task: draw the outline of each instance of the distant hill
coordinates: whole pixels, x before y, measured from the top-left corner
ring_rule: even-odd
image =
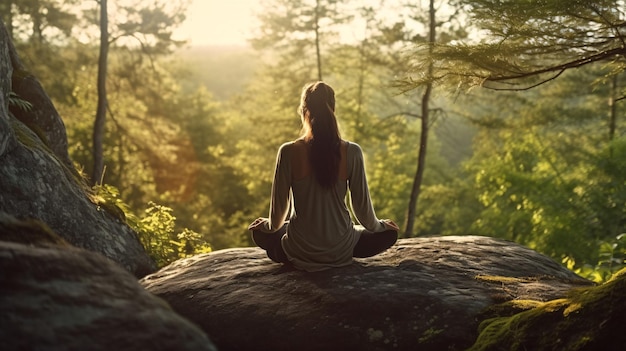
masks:
[[[217,100],[225,100],[237,93],[242,91],[245,86],[253,77],[255,72],[260,66],[260,61],[257,54],[251,48],[243,46],[202,46],[185,48],[176,54],[184,62],[192,72],[191,76],[183,86],[184,89],[194,90],[198,87],[203,85],[214,95]]]

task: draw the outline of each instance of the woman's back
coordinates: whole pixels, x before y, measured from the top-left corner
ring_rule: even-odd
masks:
[[[363,169],[363,156],[360,147],[356,144],[342,141],[341,149],[340,176],[335,185],[330,188],[323,187],[316,181],[310,165],[307,165],[307,144],[301,140],[283,145],[281,159],[290,163],[291,175],[291,186],[295,208],[291,218],[287,234],[282,241],[285,251],[296,265],[307,270],[312,270],[348,264],[352,258],[352,249],[358,240],[361,229],[355,228],[345,200],[348,188],[350,188],[353,201],[355,214],[362,224],[372,231],[381,230],[382,226],[376,217],[370,200]]]
[[[297,140],[293,143],[291,156],[292,174],[292,180],[295,181],[302,179],[308,176],[313,176],[313,168],[310,159],[310,144],[305,142],[302,138]],[[347,180],[347,159],[346,161],[347,154],[348,142],[342,140],[340,148],[341,154],[341,158],[339,164],[339,180]]]
[[[290,235],[297,245],[304,250],[328,251],[329,248],[341,246],[341,242],[345,240],[344,236],[352,227],[350,214],[345,203],[345,198],[347,191],[347,175],[348,162],[346,158],[348,143],[342,142],[342,155],[340,167],[344,176],[340,177],[334,186],[325,189],[318,183],[308,162],[309,151],[306,143],[299,140],[288,146],[289,158],[291,165],[291,187],[293,196],[294,212],[291,217],[289,231]]]

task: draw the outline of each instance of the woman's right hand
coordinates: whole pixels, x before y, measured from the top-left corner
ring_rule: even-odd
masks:
[[[268,220],[267,218],[259,217],[248,226],[248,230],[252,230],[261,229],[263,228],[264,223],[268,222]]]

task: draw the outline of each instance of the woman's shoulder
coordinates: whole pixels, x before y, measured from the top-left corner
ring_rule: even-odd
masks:
[[[296,143],[297,139],[296,141],[291,141],[285,142],[279,146],[279,152],[286,152],[292,149]]]
[[[306,149],[307,149],[308,145],[304,139],[300,138],[289,142],[284,143],[282,147],[287,148],[291,150],[296,150],[300,152]]]
[[[300,139],[295,140],[283,143],[280,147],[279,152],[282,156],[287,156],[300,158],[304,157],[307,151],[308,146],[306,142]]]
[[[349,156],[352,155],[357,155],[362,154],[362,150],[359,144],[356,143],[348,140],[342,140],[343,143],[347,144],[346,149],[347,147],[347,153]]]

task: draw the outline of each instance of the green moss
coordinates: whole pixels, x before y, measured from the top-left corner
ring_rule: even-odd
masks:
[[[55,159],[58,164],[67,175],[69,179],[74,181],[78,185],[88,192],[89,188],[86,183],[84,176],[74,167],[70,167],[60,160],[52,150],[46,141],[45,133],[39,128],[35,126],[28,126],[22,122],[14,118],[10,118],[11,126],[15,134],[17,141],[24,146],[32,150],[37,150],[46,154]]]
[[[39,137],[40,136],[22,122],[16,119],[11,119],[11,125],[16,137],[19,142],[31,149],[36,149],[45,151],[48,153],[53,153],[46,143],[42,143],[43,139],[38,141],[34,139],[35,136]]]
[[[41,130],[36,127],[28,126],[16,119],[11,119],[12,127],[19,143],[32,150],[37,150],[47,154],[54,158],[66,174],[70,180],[74,181],[83,190],[90,201],[109,214],[121,221],[126,223],[126,217],[124,211],[114,202],[97,194],[97,191],[88,186],[84,176],[74,167],[69,167],[59,160],[45,141],[45,136]],[[41,135],[36,132],[39,130]]]
[[[433,338],[444,331],[443,329],[439,329],[429,328],[423,332],[421,337],[419,339],[419,343],[424,343]]]
[[[567,297],[546,302],[528,301],[511,301],[491,310],[502,314],[482,322],[479,328],[480,335],[470,350],[602,350],[616,350],[626,344],[626,336],[623,330],[623,317],[626,312],[626,269],[622,269],[608,282],[599,286],[573,289]],[[510,315],[503,315],[521,309],[526,310]]]
[[[90,201],[109,214],[123,222],[126,222],[126,217],[124,211],[113,202],[109,201],[96,193],[87,183],[85,176],[78,170],[74,167],[68,166],[64,162],[60,161],[50,146],[50,144],[45,132],[36,124],[14,115],[11,119],[12,128],[19,143],[32,150],[37,150],[47,154],[54,158],[66,174],[70,180],[71,180],[83,190]],[[15,70],[12,75],[13,85],[17,87],[23,80],[33,76],[30,72],[23,70]]]
[[[43,222],[36,219],[30,219],[20,220],[4,215],[0,217],[0,240],[31,245],[53,245],[69,246],[71,245],[58,235]]]
[[[543,303],[539,301],[531,300],[508,300],[508,301],[491,306],[480,314],[478,318],[484,318],[483,322],[479,325],[479,330],[483,330],[485,325],[489,324],[489,322],[495,317],[509,316],[538,307]]]
[[[101,197],[97,196],[95,198],[95,203],[102,209],[120,221],[126,224],[126,215],[124,211],[118,206],[114,202],[109,202]]]
[[[525,280],[521,278],[498,276],[476,275],[475,279],[487,282],[493,282],[508,283],[523,282],[527,280]]]
[[[19,85],[17,84],[21,84],[22,80],[26,78],[33,77],[34,77],[33,74],[26,70],[25,69],[15,68],[12,73],[12,85],[15,87]]]
[[[50,145],[49,141],[44,131],[37,125],[33,123],[28,123],[24,121],[21,121],[24,125],[34,133],[41,141],[47,150],[52,151]]]

